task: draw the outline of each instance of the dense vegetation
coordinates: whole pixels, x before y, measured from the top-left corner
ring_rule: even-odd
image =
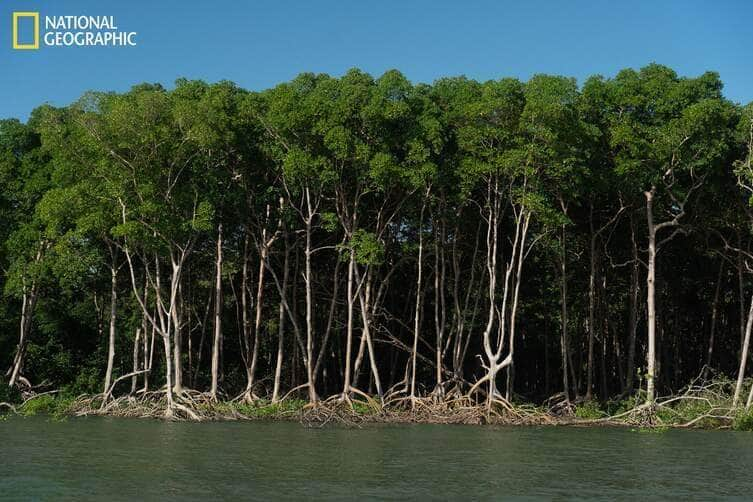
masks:
[[[41,106],[25,124],[13,119],[0,122],[0,355],[6,387],[22,390],[64,388],[73,393],[132,395],[163,389],[168,413],[185,408],[184,396],[199,389],[214,400],[278,401],[289,393],[312,401],[359,396],[443,400],[469,394],[479,401],[575,402],[637,395],[648,403],[677,391],[697,377],[740,376],[734,399],[740,402],[753,317],[751,222],[753,107],[728,102],[715,72],[688,79],[659,64],[623,71],[613,78],[591,77],[579,87],[574,79],[548,75],[483,82],[453,77],[414,86],[395,70],[376,79],[355,69],[340,78],[307,73],[265,92],[248,92],[228,82],[178,81],[173,90],[146,83],[122,94],[91,92],[69,107]]]

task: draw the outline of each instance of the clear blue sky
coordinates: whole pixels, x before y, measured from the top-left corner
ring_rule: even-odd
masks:
[[[338,75],[355,66],[377,75],[392,67],[400,70],[413,81],[430,82],[439,77],[462,74],[481,80],[510,76],[526,79],[536,73],[555,73],[577,77],[579,81],[592,74],[614,75],[622,67],[640,67],[652,61],[668,65],[683,75],[695,76],[706,70],[717,70],[725,83],[725,93],[731,100],[747,103],[753,99],[753,37],[750,28],[753,17],[753,2],[749,1],[546,1],[444,1],[440,0],[318,1],[295,1],[83,0],[3,0],[0,9],[0,117],[18,117],[25,120],[32,109],[45,102],[65,106],[89,89],[122,91],[139,82],[160,82],[170,87],[178,76],[214,82],[225,78],[251,90],[265,89],[304,71],[323,72]],[[37,51],[14,51],[10,48],[12,11],[38,11],[43,15],[114,15],[119,29],[138,32],[137,48],[66,48],[44,47]]]

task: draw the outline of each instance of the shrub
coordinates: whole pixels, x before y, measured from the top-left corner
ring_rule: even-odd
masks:
[[[576,405],[575,414],[576,417],[582,419],[597,419],[605,417],[606,413],[600,408],[599,404],[595,401],[587,401],[580,404]]]
[[[50,416],[57,419],[61,419],[66,417],[74,398],[67,396],[55,396],[51,394],[44,394],[27,400],[18,410],[23,416],[33,416],[42,414]]]
[[[743,431],[753,431],[753,412],[741,410],[734,418],[732,426],[734,430]]]
[[[49,394],[45,394],[27,400],[19,409],[20,413],[26,416],[32,416],[40,414],[52,414],[56,409],[55,398]]]

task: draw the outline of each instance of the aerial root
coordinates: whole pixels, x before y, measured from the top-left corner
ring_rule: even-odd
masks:
[[[186,388],[174,393],[169,406],[165,387],[115,397],[110,393],[105,400],[102,393],[61,400],[53,411],[57,415],[82,416],[99,415],[193,421],[220,420],[256,420],[265,419],[298,421],[308,427],[321,427],[331,424],[358,428],[364,423],[500,424],[507,425],[605,425],[654,428],[731,427],[743,409],[731,407],[734,382],[718,379],[713,381],[694,380],[681,393],[661,398],[652,403],[645,403],[641,394],[612,403],[623,410],[609,416],[598,405],[594,411],[604,416],[593,418],[580,417],[578,413],[584,403],[577,399],[571,401],[561,392],[548,399],[543,406],[524,405],[513,403],[496,393],[491,397],[481,388],[465,393],[462,386],[449,387],[445,393],[437,392],[422,396],[411,396],[404,381],[391,388],[383,397],[372,396],[354,387],[322,400],[315,397],[310,403],[289,397],[308,387],[303,385],[293,389],[280,400],[273,402],[253,396],[240,395],[233,401],[215,401],[211,394]],[[0,412],[24,413],[28,401],[59,391],[51,390],[26,395],[21,404],[0,402]]]

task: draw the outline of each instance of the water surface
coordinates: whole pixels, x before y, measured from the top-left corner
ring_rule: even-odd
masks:
[[[0,422],[0,500],[172,500],[269,500],[273,499],[314,500],[390,499],[411,500],[481,500],[507,498],[691,499],[749,498],[753,492],[753,434],[727,431],[671,431],[654,434],[607,428],[546,428],[409,425],[370,425],[360,429],[332,427],[311,430],[296,423],[246,422],[200,423],[169,423],[149,420],[89,418],[57,422],[41,417],[11,418]]]

